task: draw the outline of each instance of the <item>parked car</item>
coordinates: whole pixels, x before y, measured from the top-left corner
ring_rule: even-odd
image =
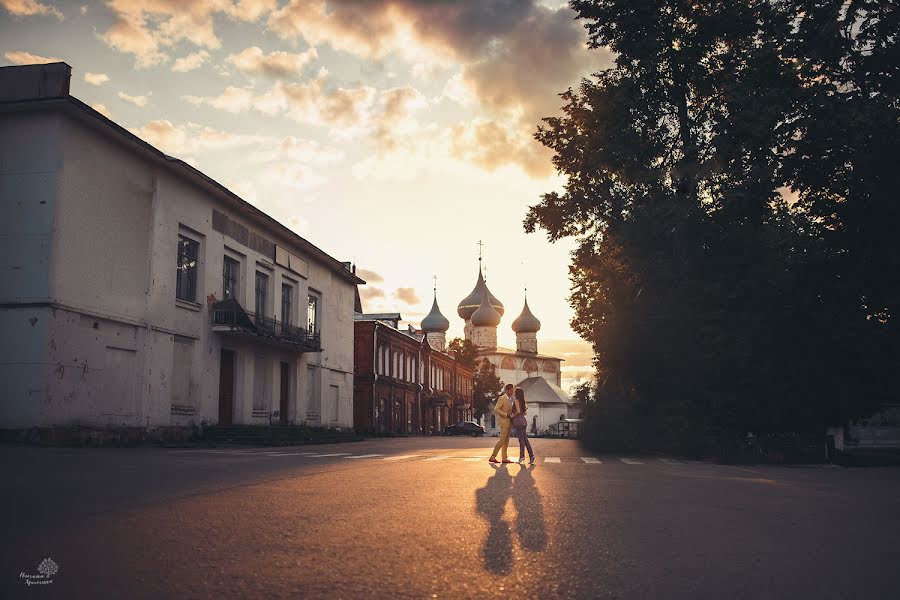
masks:
[[[465,421],[447,427],[444,432],[448,435],[469,435],[475,437],[484,435],[485,432],[482,426],[474,422]]]

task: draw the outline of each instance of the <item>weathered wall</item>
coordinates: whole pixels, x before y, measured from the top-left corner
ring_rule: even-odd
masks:
[[[117,139],[62,114],[6,115],[0,120],[0,266],[2,307],[0,311],[0,427],[74,424],[164,426],[218,421],[220,351],[223,347],[236,351],[234,415],[235,423],[268,423],[280,408],[280,362],[288,362],[291,371],[289,420],[299,423],[310,419],[310,406],[319,405],[315,424],[352,427],[353,313],[354,286],[265,226],[244,217],[217,198]],[[295,292],[291,322],[305,327],[307,293],[311,288],[321,295],[320,316],[323,353],[302,354],[213,334],[207,298],[221,299],[224,253],[240,261],[239,302],[250,311],[254,308],[254,275],[258,268],[270,275],[266,314],[281,320],[281,282],[289,281]],[[214,209],[308,262],[298,274],[211,227]],[[200,242],[196,303],[176,300],[176,258],[179,231]],[[253,387],[257,355],[265,362],[266,385]],[[317,385],[309,386],[308,362],[316,368]],[[254,412],[254,389],[267,391]]]
[[[48,360],[46,354],[49,329],[49,310],[45,307],[49,297],[49,269],[58,171],[63,160],[58,136],[61,121],[55,117],[42,117],[36,114],[23,114],[15,118],[5,114],[0,116],[0,283],[0,408],[0,427],[25,427],[40,420],[45,392],[44,378]]]

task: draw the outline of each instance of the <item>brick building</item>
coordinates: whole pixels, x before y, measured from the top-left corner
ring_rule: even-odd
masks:
[[[423,330],[399,329],[400,314],[366,314],[359,312],[354,317],[354,425],[362,433],[413,435],[444,432],[447,425],[472,418],[473,374],[471,370],[460,365],[445,349],[445,334],[449,324],[440,314],[435,301],[431,314],[422,322]]]

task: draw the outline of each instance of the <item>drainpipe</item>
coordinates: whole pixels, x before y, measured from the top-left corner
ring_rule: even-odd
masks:
[[[377,345],[378,331],[379,325],[376,320],[374,327],[373,334],[373,366],[373,383],[371,392],[371,426],[374,431],[376,425],[375,421],[376,409],[376,387],[379,377],[377,370],[378,358],[376,355],[378,346]]]

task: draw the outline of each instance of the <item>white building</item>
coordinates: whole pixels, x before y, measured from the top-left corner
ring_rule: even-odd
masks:
[[[570,397],[561,387],[561,358],[540,354],[538,350],[537,334],[541,326],[540,322],[531,312],[526,299],[521,313],[510,325],[516,334],[517,346],[515,350],[497,346],[497,330],[505,310],[503,304],[489,291],[480,267],[474,290],[458,304],[457,314],[465,321],[464,334],[466,339],[472,341],[479,350],[479,357],[488,359],[494,366],[499,377],[504,383],[512,383],[523,389],[528,407],[529,432],[544,433],[555,432],[560,422],[581,417],[583,406],[573,403]],[[498,429],[494,415],[488,414],[484,421],[485,430],[494,434]]]
[[[58,64],[0,68],[0,430],[61,425],[165,427],[206,423],[233,424],[305,423],[326,426],[352,426],[354,295],[359,280],[348,264],[339,262],[194,168],[157,150],[69,94],[70,66]]]

